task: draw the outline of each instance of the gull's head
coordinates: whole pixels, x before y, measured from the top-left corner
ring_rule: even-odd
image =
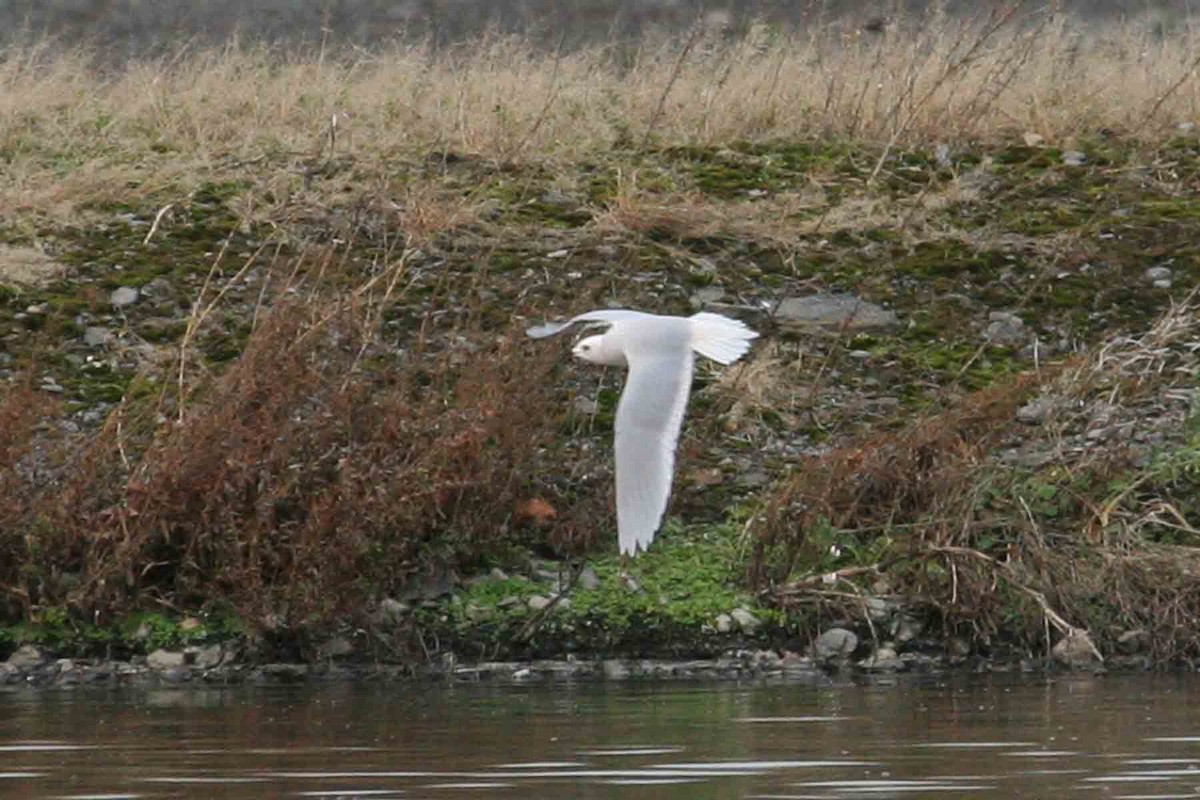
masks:
[[[582,360],[598,364],[616,366],[625,366],[627,362],[624,354],[611,331],[602,335],[592,335],[581,340],[573,347],[573,354]]]

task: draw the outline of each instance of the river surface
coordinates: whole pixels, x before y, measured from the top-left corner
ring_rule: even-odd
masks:
[[[118,691],[0,689],[0,798],[391,798],[1013,798],[1195,798],[1200,791],[1200,677],[1141,676],[921,678],[869,684],[837,683],[686,684],[680,683],[475,686],[405,683],[288,688],[122,690]]]

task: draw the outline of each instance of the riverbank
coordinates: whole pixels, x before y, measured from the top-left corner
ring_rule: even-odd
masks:
[[[66,658],[137,665],[152,654],[190,680],[204,680],[203,648],[232,647],[239,676],[273,664],[395,664],[401,674],[501,661],[540,675],[533,663],[626,664],[722,659],[902,670],[960,664],[1174,665],[1200,658],[1196,485],[1200,461],[1197,391],[1200,139],[1195,126],[1194,46],[1184,39],[1134,40],[1128,27],[1084,44],[1061,18],[987,16],[932,25],[906,39],[780,39],[765,29],[736,42],[701,39],[665,44],[629,65],[600,50],[556,56],[497,40],[464,61],[409,47],[343,62],[232,48],[94,77],[79,54],[7,51],[0,142],[10,180],[0,194],[0,661],[38,647],[35,675]],[[611,435],[620,377],[569,360],[566,342],[527,340],[529,324],[611,304],[685,315],[705,308],[738,317],[763,334],[744,364],[698,370],[681,445],[670,518],[648,554],[621,568],[612,525]],[[1057,81],[1066,58],[1082,66],[1067,85]],[[81,675],[118,674],[98,662]]]

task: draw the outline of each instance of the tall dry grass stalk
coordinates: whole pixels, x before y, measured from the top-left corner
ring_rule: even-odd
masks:
[[[872,32],[838,23],[816,24],[797,34],[759,24],[735,39],[717,30],[624,46],[593,46],[571,52],[539,50],[525,39],[494,36],[437,52],[413,43],[339,58],[236,45],[125,65],[108,71],[93,70],[89,53],[28,46],[0,52],[0,152],[8,178],[0,192],[0,212],[98,199],[135,181],[144,192],[197,173],[225,173],[289,158],[317,158],[331,149],[382,165],[400,155],[438,150],[472,153],[499,160],[587,157],[618,147],[659,142],[709,144],[739,139],[853,137],[882,144],[958,140],[1034,131],[1052,141],[1107,128],[1154,140],[1198,115],[1197,44],[1189,32],[1164,35],[1137,21],[1092,27],[1075,18],[1018,2],[991,4],[969,19],[932,11],[920,19]]]

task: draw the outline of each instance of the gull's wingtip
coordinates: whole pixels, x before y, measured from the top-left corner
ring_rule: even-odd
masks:
[[[692,316],[693,326],[693,348],[699,353],[724,365],[730,364],[741,358],[750,348],[750,342],[760,335],[739,320],[708,312],[701,312]]]
[[[568,323],[547,323],[540,325],[531,327],[526,329],[526,335],[532,338],[539,339],[548,337],[557,333],[567,326]]]

